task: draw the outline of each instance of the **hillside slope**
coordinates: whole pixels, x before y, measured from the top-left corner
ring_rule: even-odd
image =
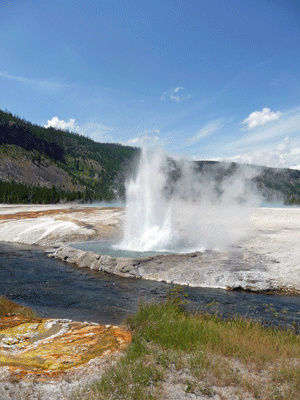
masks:
[[[101,200],[110,200],[124,197],[124,183],[126,170],[130,167],[131,161],[138,152],[138,149],[122,145],[97,143],[84,136],[51,128],[45,128],[32,124],[0,109],[0,202],[50,202],[64,200],[80,200],[84,201]],[[23,195],[21,197],[17,194],[22,190]],[[40,194],[33,196],[32,192]]]

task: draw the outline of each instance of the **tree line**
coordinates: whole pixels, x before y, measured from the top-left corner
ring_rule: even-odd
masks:
[[[69,202],[77,200],[81,202],[88,202],[94,200],[94,193],[87,188],[84,192],[77,191],[69,192],[55,188],[54,186],[51,188],[36,186],[29,186],[25,184],[13,182],[6,182],[0,181],[0,203],[13,204],[55,204],[61,202]]]

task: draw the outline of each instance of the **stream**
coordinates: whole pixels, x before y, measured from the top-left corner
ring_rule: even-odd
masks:
[[[34,310],[40,317],[51,318],[65,318],[77,321],[90,321],[98,323],[115,324],[121,323],[128,315],[132,315],[137,309],[140,301],[163,301],[166,297],[167,291],[173,289],[173,285],[161,282],[124,278],[88,269],[81,269],[54,259],[48,258],[40,247],[15,244],[2,243],[0,245],[0,293],[19,304],[27,306]],[[202,311],[215,312],[224,317],[232,317],[238,315],[262,321],[265,325],[286,326],[291,327],[293,323],[300,324],[300,296],[275,294],[267,295],[207,288],[183,287],[187,297],[188,303],[185,307],[190,311]]]

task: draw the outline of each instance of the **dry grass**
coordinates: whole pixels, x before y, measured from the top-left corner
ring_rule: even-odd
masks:
[[[4,296],[0,296],[0,318],[15,316],[23,317],[28,318],[37,318],[34,312],[30,309],[26,307],[22,306],[19,305],[9,300],[5,297]]]

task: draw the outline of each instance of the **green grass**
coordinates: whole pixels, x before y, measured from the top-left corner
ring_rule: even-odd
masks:
[[[243,397],[246,392],[258,399],[300,399],[300,337],[291,331],[265,328],[258,323],[239,318],[224,321],[215,315],[202,314],[194,315],[186,313],[181,307],[170,300],[162,304],[141,304],[136,315],[127,319],[126,323],[134,333],[132,342],[118,362],[108,370],[96,384],[83,389],[80,393],[74,394],[73,399],[142,399],[164,399],[162,384],[171,370],[176,377],[176,371],[188,371],[188,378],[181,382],[183,390],[212,396],[214,392],[211,386],[224,387],[231,387]]]
[[[196,349],[209,350],[229,357],[234,356],[244,361],[250,361],[264,363],[280,356],[300,356],[300,338],[289,330],[279,330],[262,327],[259,323],[241,318],[224,320],[215,315],[203,314],[194,315],[188,314],[179,307],[175,306],[170,302],[163,304],[145,304],[141,305],[136,315],[127,321],[134,332],[148,342],[153,341],[166,348],[173,348],[191,352]]]

